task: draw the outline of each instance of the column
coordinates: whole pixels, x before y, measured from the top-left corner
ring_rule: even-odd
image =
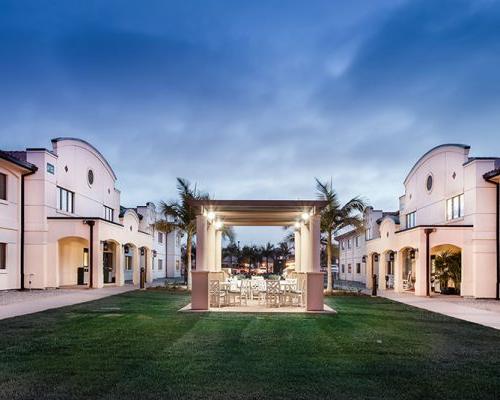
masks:
[[[321,233],[320,228],[320,215],[315,215],[310,218],[309,227],[308,238],[307,242],[309,246],[308,253],[308,265],[306,269],[307,273],[306,304],[307,311],[322,311],[324,308],[323,296],[324,288],[324,273],[321,272],[320,265],[321,243],[320,238]],[[302,254],[300,259],[304,260],[304,254]],[[304,242],[304,237],[301,238]]]
[[[216,250],[215,271],[221,272],[222,268],[222,233],[219,229],[216,232],[215,244]]]
[[[402,290],[402,269],[404,261],[404,252],[402,251],[397,251],[394,255],[394,288],[395,292],[401,292]]]
[[[208,289],[208,281],[209,269],[207,263],[207,244],[208,238],[207,225],[207,221],[206,217],[202,215],[198,215],[196,218],[197,233],[196,234],[196,271],[192,271],[192,278],[188,272],[188,289],[192,289],[191,304],[191,308],[194,310],[208,310],[209,306]]]
[[[196,271],[208,270],[207,266],[206,251],[207,221],[206,217],[202,215],[198,215],[196,218],[196,224],[197,228],[196,237]]]
[[[93,288],[101,288],[104,286],[103,265],[103,245],[98,238],[98,235],[94,234],[97,232],[94,232],[93,251]]]
[[[123,245],[116,243],[115,246],[115,254],[116,262],[115,260],[116,281],[116,285],[119,286],[123,286],[124,284],[124,268],[125,262],[124,258],[125,258]]]
[[[153,281],[153,263],[152,252],[149,248],[145,248],[145,265],[146,283],[151,284]]]
[[[389,253],[384,253],[379,256],[379,274],[378,281],[379,289],[384,290],[386,289],[386,278],[385,280],[387,273],[387,265],[389,258]]]
[[[135,285],[139,285],[140,283],[140,252],[138,247],[137,246],[133,246],[132,250],[131,248],[132,254],[132,259],[133,279],[133,284]]]
[[[295,263],[295,271],[297,272],[301,272],[301,235],[299,229],[295,230],[294,239],[294,243]]]
[[[310,270],[309,267],[310,258],[309,256],[310,250],[309,229],[308,224],[302,222],[300,230],[300,234],[301,240],[300,239],[301,247],[300,253],[301,257],[301,272],[306,272]]]
[[[207,269],[212,272],[216,271],[215,266],[216,268],[216,233],[215,224],[213,220],[212,222],[208,224],[207,241],[206,245],[207,261]]]

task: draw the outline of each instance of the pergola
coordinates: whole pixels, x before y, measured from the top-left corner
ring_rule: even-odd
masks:
[[[323,311],[323,274],[320,270],[320,211],[327,205],[327,201],[311,200],[193,200],[189,202],[196,210],[197,215],[196,220],[197,227],[196,238],[196,270],[192,272],[192,295],[191,310],[209,310],[209,297],[208,290],[210,273],[220,272],[222,267],[222,237],[221,230],[224,225],[233,226],[280,226],[293,227],[295,231],[295,268],[297,273],[302,273],[306,275],[306,310],[311,311]]]

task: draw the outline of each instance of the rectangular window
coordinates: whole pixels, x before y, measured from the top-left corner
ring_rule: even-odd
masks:
[[[348,273],[351,273],[352,271],[351,264],[348,264]]]
[[[158,232],[158,243],[163,243],[163,234],[162,232]]]
[[[343,264],[342,263],[341,268],[342,273],[345,273],[345,265]]]
[[[341,242],[341,249],[344,250],[345,248],[345,242],[343,239]]]
[[[59,187],[57,187],[58,191],[58,209],[69,213],[74,213],[74,192],[72,192],[63,188]]]
[[[108,221],[114,221],[114,209],[110,208],[111,207],[104,206],[104,219]]]
[[[351,247],[351,239],[348,239],[347,244],[349,250]]]
[[[360,263],[356,263],[356,273],[359,274],[361,273],[361,265]]]
[[[357,247],[359,247],[359,236],[356,236],[355,240],[356,246]]]
[[[365,239],[368,240],[366,241],[371,240],[371,229],[370,227],[366,229],[365,234]]]
[[[452,220],[456,219],[461,218],[464,216],[464,194],[460,194],[460,195],[455,196],[447,200],[447,220]]]
[[[49,173],[53,175],[54,175],[55,171],[55,168],[53,164],[49,163],[47,163],[46,168],[48,173]]]
[[[179,271],[180,267],[180,263],[179,260],[176,260],[176,271]]]
[[[412,228],[416,226],[416,212],[411,212],[406,215],[406,228]]]
[[[158,270],[161,270],[159,271],[163,270],[163,261],[162,259],[158,259]]]
[[[6,250],[6,243],[0,243],[0,270],[2,270],[6,269],[6,255],[7,257]]]
[[[3,200],[7,200],[7,175],[2,173],[0,173],[0,199]]]

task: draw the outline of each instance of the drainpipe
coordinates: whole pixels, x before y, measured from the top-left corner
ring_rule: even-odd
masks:
[[[21,175],[21,201],[20,231],[21,235],[20,240],[20,290],[25,290],[25,177],[34,174],[37,170],[37,168],[25,174]]]
[[[89,247],[89,288],[93,288],[93,250],[94,252],[93,245],[93,230],[95,223],[95,221],[91,220],[85,220],[84,223],[85,224],[89,225],[89,242],[90,240]]]
[[[430,258],[431,260],[430,251],[430,234],[434,232],[435,232],[436,229],[432,228],[425,228],[424,232],[426,236],[426,296],[430,298]]]
[[[486,181],[495,185],[496,187],[496,294],[495,299],[500,301],[500,219],[500,183],[489,179],[485,179]]]

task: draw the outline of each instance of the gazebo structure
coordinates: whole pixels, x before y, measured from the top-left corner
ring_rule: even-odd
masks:
[[[323,294],[324,277],[320,269],[320,212],[328,203],[324,201],[312,200],[193,200],[189,203],[195,208],[197,213],[196,222],[197,226],[196,239],[196,270],[192,271],[192,295],[191,310],[209,310],[209,280],[210,273],[216,273],[221,271],[222,251],[222,237],[221,230],[224,225],[231,226],[286,226],[295,228],[295,268],[297,273],[305,274],[306,282],[306,311],[324,311]]]

